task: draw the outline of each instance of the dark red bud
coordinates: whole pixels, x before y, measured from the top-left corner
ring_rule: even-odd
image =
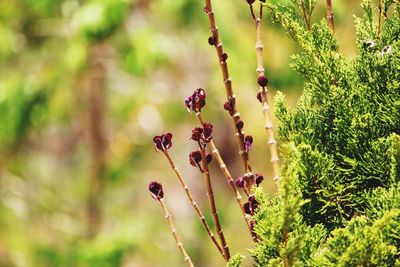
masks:
[[[260,103],[262,103],[262,99],[261,94],[259,91],[257,94],[257,99],[258,99]]]
[[[165,150],[168,150],[172,145],[172,134],[170,133],[166,133],[161,136],[162,140],[162,143]]]
[[[203,131],[204,139],[207,143],[212,139],[213,135],[212,136],[213,132],[213,125],[210,123],[204,123],[203,127]]]
[[[208,39],[208,41],[209,45],[214,46],[216,45],[216,42],[214,36],[210,36]]]
[[[228,60],[228,55],[225,53],[224,52],[221,56],[221,61],[226,62],[227,58]]]
[[[263,87],[267,86],[268,82],[268,80],[264,75],[260,75],[258,78],[258,82],[259,86]]]
[[[254,174],[254,178],[253,178],[254,180],[254,182],[258,188],[259,185],[263,180],[264,179],[262,175],[258,174]]]
[[[212,160],[212,155],[208,153],[207,152],[206,159],[208,165]]]
[[[240,188],[244,188],[246,186],[246,182],[244,178],[245,177],[240,176],[242,177],[237,178],[235,181],[236,186]]]
[[[200,141],[201,137],[202,137],[203,129],[199,127],[197,127],[193,129],[192,132],[191,139],[195,141]]]
[[[251,5],[256,1],[254,0],[247,0],[247,2],[250,6]]]
[[[254,195],[252,195],[248,198],[248,202],[244,204],[244,209],[247,214],[254,215],[255,211],[257,208],[259,204],[257,200],[256,200]]]
[[[159,200],[163,198],[164,196],[163,189],[161,183],[155,182],[157,181],[152,181],[149,185],[148,187],[151,194],[154,199]]]
[[[162,141],[161,136],[155,136],[153,139],[153,140],[156,150],[159,150],[163,151]]]
[[[236,123],[236,127],[238,131],[241,131],[242,130],[244,126],[244,122],[242,120],[238,120]]]
[[[228,111],[231,111],[231,106],[229,101],[228,101],[224,103],[224,109]]]
[[[189,161],[192,166],[197,167],[198,167],[198,165],[201,161],[202,159],[201,152],[199,151],[194,151],[189,154]]]

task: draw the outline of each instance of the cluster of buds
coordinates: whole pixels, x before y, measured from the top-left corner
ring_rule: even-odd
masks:
[[[161,183],[160,183],[156,181],[151,181],[149,185],[149,191],[151,192],[151,196],[155,199],[157,200],[161,200],[164,196],[163,188],[162,187]]]
[[[193,111],[196,112],[200,112],[203,107],[204,107],[206,103],[205,98],[206,100],[206,95],[204,90],[201,88],[197,88],[192,95],[186,98],[185,103],[186,106],[189,112]]]
[[[254,173],[251,175],[246,175],[238,177],[235,181],[236,186],[240,188],[246,188],[250,185],[254,184],[258,187],[260,185],[264,178],[263,177],[261,174]]]
[[[156,151],[165,151],[172,147],[172,134],[170,133],[165,133],[167,134],[163,134],[160,136],[155,136],[153,139]]]
[[[213,136],[213,125],[210,123],[205,123],[204,122],[203,127],[197,127],[192,130],[192,134],[190,139],[194,140],[194,141],[198,142],[200,147],[205,147],[205,144],[210,142],[212,140]]]
[[[200,151],[198,150],[194,151],[189,154],[189,161],[192,166],[197,167],[199,168],[202,173],[203,171],[203,170],[200,163],[201,163],[202,159],[202,155]],[[212,160],[212,155],[208,153],[206,155],[206,161],[208,165]]]
[[[248,200],[249,201],[244,204],[244,209],[246,213],[246,214],[253,215],[255,214],[256,209],[257,209],[259,204],[254,195],[250,195],[252,196],[249,196]]]

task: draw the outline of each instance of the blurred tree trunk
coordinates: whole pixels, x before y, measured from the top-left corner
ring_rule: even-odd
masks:
[[[105,68],[102,62],[102,56],[105,48],[105,44],[96,44],[89,48],[88,69],[83,80],[84,100],[86,104],[86,114],[83,126],[84,135],[88,146],[90,157],[90,166],[87,205],[86,209],[87,219],[87,238],[94,238],[99,231],[102,221],[101,204],[101,199],[105,185],[105,179],[104,175],[106,166],[105,161],[105,152],[106,142],[104,136],[104,123],[105,103],[104,98],[105,72]]]

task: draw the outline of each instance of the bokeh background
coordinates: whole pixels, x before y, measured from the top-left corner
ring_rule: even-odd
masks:
[[[197,87],[206,89],[208,96],[204,117],[214,123],[216,143],[235,177],[240,176],[240,165],[229,117],[222,107],[225,100],[225,93],[214,49],[206,43],[209,35],[207,18],[202,11],[203,2],[198,0],[96,0],[90,1],[68,0],[0,0],[0,267],[59,266],[130,266],[183,266],[184,262],[171,236],[160,207],[150,196],[146,185],[156,178],[163,183],[167,202],[182,240],[197,266],[223,266],[223,262],[207,237],[163,155],[153,151],[152,137],[170,130],[174,135],[171,154],[188,182],[197,200],[210,220],[202,177],[198,171],[189,165],[188,154],[196,145],[187,139],[197,120],[187,113],[183,101]],[[255,170],[265,176],[264,189],[273,195],[274,191],[262,114],[256,96],[258,88],[256,82],[255,33],[247,2],[240,0],[214,0],[217,21],[226,50],[232,79],[246,131],[256,139],[250,158]],[[266,69],[270,82],[270,98],[280,89],[287,95],[289,103],[294,106],[301,92],[303,80],[289,68],[290,57],[298,48],[285,35],[280,27],[272,24],[268,15],[263,24]],[[232,254],[239,252],[247,256],[246,266],[250,266],[251,260],[246,251],[252,244],[239,210],[221,173],[212,165],[212,177],[222,223]],[[337,33],[342,53],[350,57],[355,55],[353,14],[360,14],[359,1],[334,1]],[[324,1],[320,0],[313,21],[324,17]]]

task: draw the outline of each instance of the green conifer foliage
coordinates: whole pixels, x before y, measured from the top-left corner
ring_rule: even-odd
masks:
[[[301,52],[293,57],[292,67],[305,79],[304,92],[296,109],[289,109],[282,94],[276,96],[276,114],[279,120],[279,134],[282,144],[281,150],[285,159],[278,196],[271,200],[259,190],[257,194],[262,203],[256,217],[256,231],[261,240],[252,253],[257,266],[400,266],[400,1],[383,0],[377,7],[371,5],[371,1],[363,1],[364,16],[355,20],[359,53],[355,58],[345,58],[338,50],[338,44],[326,21],[322,20],[308,28],[306,17],[310,18],[316,1],[292,1],[292,5],[266,4],[274,21],[282,26],[290,37],[300,46]]]

